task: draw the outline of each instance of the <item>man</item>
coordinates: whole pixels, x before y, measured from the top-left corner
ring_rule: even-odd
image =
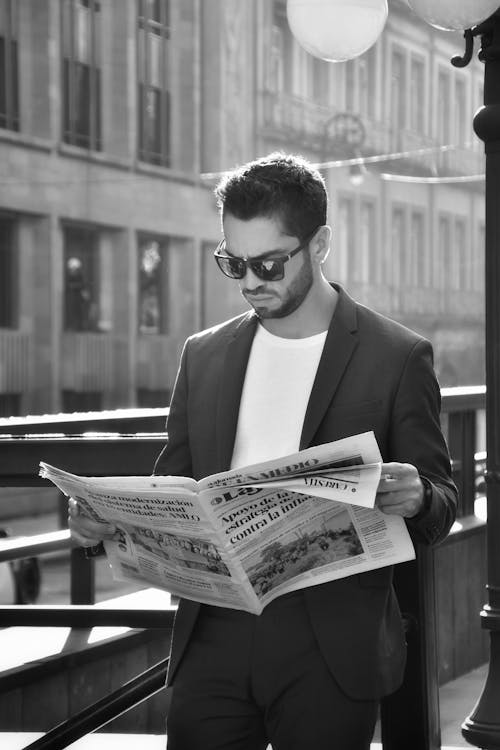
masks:
[[[274,153],[227,174],[216,189],[224,237],[214,254],[222,273],[236,280],[252,311],[187,339],[182,356],[168,417],[168,442],[157,461],[156,473],[201,477],[373,429],[385,462],[376,500],[382,512],[404,516],[415,540],[433,544],[446,536],[455,517],[456,490],[450,476],[449,458],[439,423],[439,389],[432,367],[431,344],[413,332],[354,302],[340,286],[328,283],[321,269],[330,247],[326,189],[321,175],[301,158]],[[392,588],[391,566],[280,596],[258,615],[181,601],[175,624],[168,681],[172,694],[167,724],[168,750],[262,750],[271,742],[274,750],[368,750],[381,697],[401,685],[405,661],[405,641],[399,609]],[[93,524],[74,514],[70,524],[76,541],[87,546],[99,539]]]

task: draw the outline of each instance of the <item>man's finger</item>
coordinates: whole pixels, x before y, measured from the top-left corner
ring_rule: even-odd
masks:
[[[385,463],[382,465],[381,476],[377,491],[385,493],[397,491],[401,489],[407,489],[412,482],[418,480],[418,472],[414,466],[409,464],[393,463]]]
[[[113,524],[103,523],[99,523],[92,521],[81,515],[76,517],[69,515],[68,518],[68,525],[72,533],[78,534],[80,538],[96,540],[100,541],[104,539],[112,539],[116,533],[117,529]]]
[[[421,503],[417,496],[403,499],[395,493],[392,497],[387,494],[383,494],[379,497],[377,495],[376,506],[383,512],[390,515],[398,515],[406,517],[411,517],[417,514],[421,507]]]
[[[99,539],[95,539],[83,536],[77,532],[71,529],[71,540],[75,546],[84,547],[90,547],[97,546],[102,541]]]
[[[397,491],[402,488],[406,486],[408,482],[408,475],[406,474],[402,476],[395,475],[390,473],[382,473],[377,490],[377,492],[388,493]]]

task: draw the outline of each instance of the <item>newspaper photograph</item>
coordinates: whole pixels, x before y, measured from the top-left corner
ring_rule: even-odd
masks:
[[[217,502],[220,498],[215,496],[217,518],[221,531],[232,546],[262,607],[278,596],[305,587],[319,584],[369,570],[413,559],[415,552],[403,518],[386,514],[374,507],[369,508],[333,501],[326,498],[270,488],[246,488],[240,487],[226,492],[227,504],[223,510]],[[372,486],[373,499],[379,479]],[[245,488],[251,494],[243,495]]]
[[[187,477],[153,475],[144,477],[81,477],[41,462],[40,474],[54,483],[64,494],[77,500],[80,512],[99,523],[111,523],[117,528],[113,539],[104,543],[114,578],[138,581],[167,590],[174,595],[203,603],[243,610],[257,614],[274,598],[291,591],[414,558],[415,553],[403,518],[384,514],[374,507],[382,463],[374,433],[364,433],[350,438],[306,449],[295,454],[259,464],[210,476],[198,482]]]

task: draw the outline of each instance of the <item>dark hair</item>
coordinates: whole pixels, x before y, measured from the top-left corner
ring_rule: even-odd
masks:
[[[241,220],[248,220],[259,216],[280,218],[285,233],[304,241],[317,227],[326,224],[328,199],[325,185],[322,175],[308,162],[299,156],[275,152],[251,162],[225,174],[215,189],[215,193],[222,218],[228,213]]]

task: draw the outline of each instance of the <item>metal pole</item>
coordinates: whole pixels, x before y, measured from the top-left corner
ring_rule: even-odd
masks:
[[[478,703],[462,725],[462,734],[469,743],[485,750],[496,750],[500,748],[500,8],[485,22],[473,30],[474,35],[480,34],[482,47],[478,57],[485,62],[484,105],[476,114],[474,121],[475,132],[485,144],[486,164],[486,229],[485,260],[486,354],[486,375],[487,487],[488,603],[484,605],[481,615],[482,626],[488,630],[490,635],[490,656],[488,676]]]

